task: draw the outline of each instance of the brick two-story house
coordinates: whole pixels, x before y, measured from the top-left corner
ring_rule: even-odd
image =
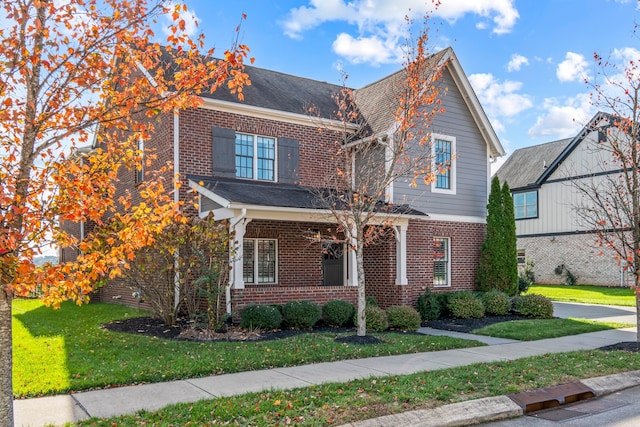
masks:
[[[145,149],[153,149],[161,162],[170,161],[183,182],[175,196],[187,200],[189,190],[200,195],[199,211],[202,216],[213,210],[216,219],[228,219],[238,245],[236,253],[231,262],[230,291],[233,312],[250,303],[283,303],[290,300],[313,300],[320,303],[337,298],[355,302],[357,281],[353,252],[336,246],[330,250],[308,238],[309,231],[331,227],[333,220],[329,211],[320,208],[311,189],[336,167],[329,149],[339,136],[343,123],[334,120],[336,106],[334,96],[341,90],[340,86],[254,67],[246,67],[252,83],[244,89],[244,101],[240,101],[223,89],[203,96],[203,106],[164,117],[150,140],[145,142]],[[434,143],[452,166],[430,186],[420,183],[414,187],[409,180],[397,180],[389,190],[389,202],[405,208],[403,213],[380,213],[380,221],[392,222],[393,232],[364,251],[367,293],[374,296],[382,307],[401,304],[413,304],[426,287],[437,290],[474,289],[479,251],[485,232],[486,207],[491,160],[505,153],[451,48],[435,54],[446,65],[440,83],[447,87],[442,100],[445,112],[437,115],[429,130]],[[385,103],[379,88],[386,83],[382,80],[355,91],[356,103]],[[110,302],[116,294],[126,303],[131,292],[122,284],[113,283],[98,290],[98,299]],[[392,136],[393,120],[378,120],[365,123],[376,137]],[[122,185],[133,186],[137,178],[132,170],[129,176],[121,177]],[[311,105],[315,114],[308,114]]]

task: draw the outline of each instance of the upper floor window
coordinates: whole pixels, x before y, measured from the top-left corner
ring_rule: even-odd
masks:
[[[141,138],[138,139],[137,149],[139,153],[140,157],[140,162],[136,165],[135,174],[135,183],[141,183],[144,179],[144,140]]]
[[[456,141],[454,137],[442,135],[433,135],[432,148],[432,158],[434,158],[436,178],[432,184],[432,192],[455,194],[456,188],[455,147]]]
[[[538,218],[538,193],[536,189],[532,191],[513,193],[514,207],[515,219]]]
[[[253,135],[236,133],[235,138],[235,155],[236,177],[241,178],[271,181],[275,181],[276,147],[276,142],[275,138]]]

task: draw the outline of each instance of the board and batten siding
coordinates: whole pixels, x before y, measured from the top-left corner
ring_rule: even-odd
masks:
[[[569,233],[589,230],[588,226],[582,223],[576,213],[576,208],[583,199],[583,194],[575,187],[574,182],[582,183],[600,180],[604,177],[596,175],[612,170],[615,166],[610,160],[610,154],[597,143],[597,132],[591,132],[577,146],[538,189],[538,218],[516,220],[516,231],[518,236],[552,233]]]
[[[442,99],[445,112],[437,115],[431,125],[433,133],[454,137],[456,141],[456,174],[455,178],[456,194],[431,193],[431,186],[421,181],[413,188],[409,178],[395,181],[393,185],[393,200],[395,204],[408,204],[413,208],[428,214],[440,214],[478,217],[486,218],[488,170],[488,148],[462,96],[449,72],[447,70],[443,75],[441,83],[449,89]]]

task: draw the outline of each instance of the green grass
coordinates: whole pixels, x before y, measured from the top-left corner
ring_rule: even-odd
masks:
[[[589,351],[554,354],[520,359],[514,361],[479,364],[443,370],[423,372],[411,375],[364,379],[345,383],[329,384],[283,391],[268,391],[193,403],[173,405],[156,412],[142,411],[135,415],[101,419],[93,419],[78,423],[79,426],[108,426],[230,425],[272,426],[277,425],[315,426],[338,425],[388,414],[435,407],[454,402],[529,390],[567,382],[578,379],[640,369],[640,354],[623,352],[603,352],[595,350]]]
[[[481,335],[525,341],[531,341],[564,336],[581,334],[603,330],[630,327],[636,325],[611,322],[599,322],[583,319],[532,319],[530,320],[520,320],[497,323],[483,328],[472,331],[472,333]]]
[[[615,305],[624,306],[636,306],[634,291],[630,288],[608,287],[585,285],[577,285],[573,286],[561,285],[533,285],[529,288],[528,293],[540,294],[545,296],[554,301],[569,302],[575,302],[591,304]]]
[[[60,310],[53,310],[34,300],[14,300],[14,355],[14,396],[21,397],[45,395],[113,386],[178,379],[321,362],[479,346],[479,342],[452,338],[396,333],[372,334],[384,340],[384,344],[364,346],[338,343],[334,341],[338,333],[302,334],[284,339],[258,342],[193,342],[168,340],[108,331],[99,326],[109,321],[148,314],[131,308],[112,304],[92,304],[81,306],[65,303]]]

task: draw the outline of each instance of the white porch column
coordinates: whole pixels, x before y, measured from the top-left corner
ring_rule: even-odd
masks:
[[[232,219],[230,226],[230,231],[235,232],[234,238],[237,243],[235,247],[235,254],[231,247],[230,250],[230,262],[229,283],[226,289],[226,303],[227,313],[231,314],[232,310],[231,303],[231,289],[243,289],[245,288],[243,273],[243,240],[246,229],[246,226],[251,220],[246,219],[246,210],[243,209],[242,214]]]
[[[395,225],[394,229],[396,240],[396,285],[407,285],[408,283],[406,272],[407,251],[406,244],[406,237],[407,225]]]
[[[350,247],[348,251],[348,286],[358,286],[358,274],[356,252],[352,249],[356,244],[356,239],[351,237]]]

